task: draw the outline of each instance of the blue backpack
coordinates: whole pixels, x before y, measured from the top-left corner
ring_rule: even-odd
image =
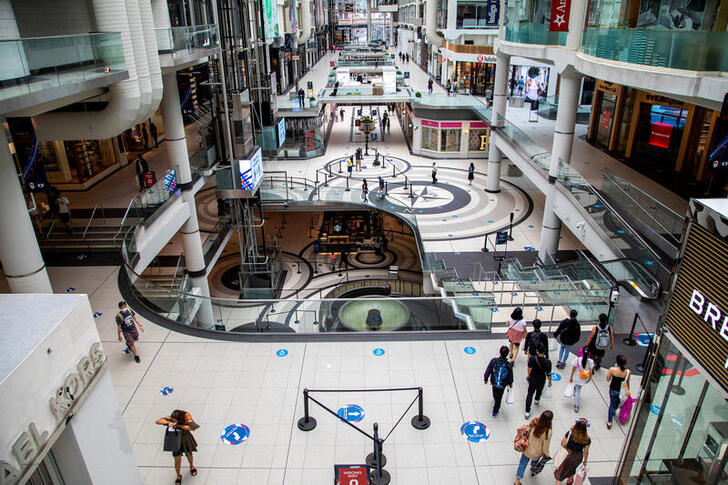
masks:
[[[507,379],[509,370],[508,371],[507,363],[503,360],[498,360],[493,369],[493,386],[500,389],[504,388],[506,379]]]

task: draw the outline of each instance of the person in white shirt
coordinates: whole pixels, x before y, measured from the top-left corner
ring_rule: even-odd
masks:
[[[594,370],[594,361],[590,358],[588,346],[584,346],[579,353],[579,356],[575,357],[572,362],[572,368],[569,382],[574,384],[574,412],[578,413],[580,406],[580,396],[582,387],[588,383],[592,378]]]
[[[66,229],[69,234],[73,233],[70,216],[70,203],[68,199],[64,196],[57,199],[58,207],[58,213],[60,221],[66,226]]]

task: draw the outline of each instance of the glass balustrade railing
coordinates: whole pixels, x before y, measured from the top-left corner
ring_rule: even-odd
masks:
[[[509,15],[505,28],[505,40],[510,42],[526,44],[564,46],[566,43],[567,32],[555,32],[549,31],[549,24],[547,20],[545,23],[535,23],[528,21],[520,21],[515,18],[511,21],[511,15]]]
[[[219,46],[218,29],[216,25],[201,25],[197,26],[189,26],[155,29],[159,53],[172,53],[175,57],[192,54],[196,51],[211,49]]]
[[[663,287],[661,283],[644,265],[628,259],[621,259],[619,260],[607,261],[599,263],[620,283],[625,286],[645,300],[657,300],[661,295]]]
[[[143,190],[139,198],[140,207],[145,208],[153,208],[161,205],[169,199],[173,195],[178,192],[175,170],[170,170],[152,186]]]
[[[556,177],[561,186],[567,189],[578,203],[590,213],[593,219],[604,233],[613,240],[627,258],[637,261],[645,265],[659,280],[665,288],[669,281],[671,270],[661,261],[660,256],[589,183],[569,164],[559,161],[558,172]],[[528,159],[548,173],[550,166],[551,154],[543,148],[520,129],[510,122],[505,120],[502,127],[498,128],[498,134],[508,140]]]
[[[0,57],[3,61],[0,67],[0,101],[48,89],[85,81],[106,76],[126,70],[125,60],[120,33],[95,33],[58,36],[0,40]]]
[[[586,54],[601,58],[630,63],[696,71],[708,71],[723,72],[728,71],[728,32],[718,32],[701,30],[681,29],[628,28],[595,26],[586,28],[582,40],[581,51]]]

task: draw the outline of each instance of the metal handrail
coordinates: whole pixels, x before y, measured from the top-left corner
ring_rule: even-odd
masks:
[[[117,232],[114,237],[115,244],[118,237],[121,233],[122,231],[127,218],[136,199],[136,197],[133,197],[128,205],[127,209],[124,214],[120,223],[119,229]]]
[[[101,204],[101,202],[97,202],[94,208],[87,224],[83,233],[82,239],[86,240],[86,235],[91,224],[95,216],[97,210]]]

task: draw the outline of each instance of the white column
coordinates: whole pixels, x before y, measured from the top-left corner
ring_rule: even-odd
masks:
[[[510,58],[511,57],[498,51],[496,59],[496,66],[491,123],[492,126],[497,127],[502,126],[505,119],[506,108],[507,80]],[[500,182],[502,153],[496,146],[491,137],[489,149],[488,165],[486,185],[486,192],[492,193],[496,193],[500,191]]]
[[[192,179],[182,114],[181,112],[179,94],[175,71],[163,75],[164,91],[162,102],[162,114],[164,121],[167,150],[170,165],[176,172],[177,185],[182,186],[182,198],[188,204],[190,215],[181,229],[185,263],[193,287],[198,288],[200,297],[209,297],[210,295],[206,272],[206,268],[199,229],[194,193],[190,190],[185,190],[185,184],[189,184]],[[200,321],[208,322],[212,325],[214,321],[210,301],[203,299],[203,304],[198,311]]]
[[[559,77],[559,95],[557,117],[551,153],[551,158],[549,170],[549,179],[550,185],[546,195],[539,253],[539,257],[543,260],[546,253],[555,254],[558,248],[561,226],[561,222],[554,211],[555,183],[560,171],[560,167],[570,163],[572,152],[580,85],[580,75],[568,67]]]
[[[578,50],[581,44],[585,23],[587,0],[572,0],[570,5],[569,22],[569,27],[566,42],[566,48],[572,50]]]
[[[28,212],[26,202],[12,156],[10,152],[4,129],[0,128],[0,219],[1,223],[0,232],[0,261],[7,279],[11,293],[53,293],[51,285]]]
[[[448,10],[447,15],[446,26],[448,30],[456,30],[457,11],[457,7],[458,1],[456,0],[447,0],[447,8]]]

